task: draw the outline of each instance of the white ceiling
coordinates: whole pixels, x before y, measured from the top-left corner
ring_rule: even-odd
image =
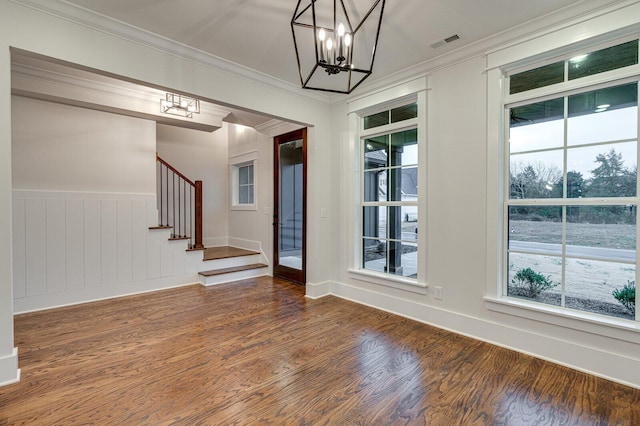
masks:
[[[287,82],[299,85],[300,81],[297,68],[290,23],[297,0],[67,0],[69,2],[214,55]],[[568,6],[582,6],[582,11],[616,1],[593,0],[387,0],[372,79],[386,76],[437,57],[447,52],[470,44],[541,17],[553,22],[556,11]],[[370,6],[374,0],[345,0],[346,7],[361,10]],[[457,33],[461,39],[438,49],[432,49],[430,45]],[[330,0],[317,0],[317,7],[332,5]]]

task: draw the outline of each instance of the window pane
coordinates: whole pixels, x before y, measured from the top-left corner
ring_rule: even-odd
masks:
[[[417,201],[418,183],[418,171],[417,167],[406,167],[402,168],[393,168],[389,170],[390,184],[388,188],[388,201],[405,201],[412,202]]]
[[[418,217],[418,206],[403,206],[401,209],[401,231],[402,229],[401,239],[404,241],[417,241],[418,229],[417,225]]]
[[[509,221],[508,225],[509,237],[509,250],[546,253],[547,254],[561,254],[562,232],[562,207],[558,206],[511,206],[509,209]]]
[[[413,165],[418,163],[417,129],[413,129],[397,133],[391,134],[391,158],[390,165],[392,166],[407,165]]]
[[[620,68],[638,63],[638,40],[634,40],[626,43],[593,52],[573,58],[569,60],[568,75],[569,80],[571,80],[603,72]]]
[[[366,202],[370,202],[387,201],[387,170],[379,170],[375,171],[368,171],[363,173],[364,185],[364,189],[363,200]]]
[[[363,241],[363,258],[362,265],[363,269],[381,272],[386,272],[387,258],[386,243],[382,241],[374,239],[369,239],[365,238]]]
[[[521,106],[510,109],[510,130],[509,141],[511,153],[558,147],[564,146],[564,102],[563,98],[550,100]]]
[[[398,206],[387,206],[387,225],[388,233],[387,238],[399,240],[403,239],[402,238],[402,224],[403,218],[402,211],[402,207]]]
[[[412,104],[406,105],[401,107],[395,108],[391,110],[391,123],[394,123],[410,119],[417,117],[417,102]]]
[[[249,183],[249,167],[247,166],[243,166],[238,168],[239,182],[240,185],[244,185],[248,183]]]
[[[566,232],[567,256],[595,257],[611,260],[635,261],[636,239],[636,213],[637,207],[633,205],[610,205],[606,206],[567,206],[567,219]]]
[[[527,71],[512,75],[510,78],[510,94],[513,94],[562,82],[564,81],[564,61],[554,63]]]
[[[365,206],[363,209],[363,237],[378,238],[382,239],[386,238],[386,207],[370,206]]]
[[[254,202],[254,186],[252,185],[247,186],[248,189],[247,204],[253,204]]]
[[[364,117],[364,130],[377,127],[389,124],[389,111],[387,110],[382,112],[367,116]]]
[[[637,138],[638,115],[637,102],[637,83],[592,91],[568,97],[569,114],[567,135],[568,145],[585,144]]]
[[[524,154],[519,154],[511,155],[510,168],[510,199],[553,198],[561,198],[563,185],[563,150],[555,150]]]
[[[417,243],[411,243],[396,241],[388,241],[389,247],[387,271],[392,274],[412,278],[417,278]]]
[[[249,183],[253,183],[253,165],[249,165],[248,167],[247,165],[248,173],[248,181]]]
[[[239,204],[248,204],[249,202],[249,197],[248,186],[241,186],[240,185],[238,194],[239,200]]]
[[[620,263],[568,258],[565,272],[566,280],[565,289],[566,293],[565,306],[571,308],[594,313],[624,318],[634,320],[634,314],[613,296],[613,291],[622,289],[631,282],[635,283],[635,265]]]
[[[373,138],[369,138],[364,141],[364,166],[365,170],[386,167],[388,166],[388,153],[389,145],[388,147],[389,135],[383,135]]]
[[[567,151],[567,165],[569,172],[567,176],[572,178],[568,183],[572,190],[568,195],[574,198],[578,196],[585,197],[631,197],[636,195],[637,169],[637,143],[633,142],[591,146],[569,149]]]
[[[508,273],[507,296],[518,297],[558,306],[561,305],[561,288],[560,284],[562,277],[562,259],[559,257],[530,254],[512,253],[508,253]]]

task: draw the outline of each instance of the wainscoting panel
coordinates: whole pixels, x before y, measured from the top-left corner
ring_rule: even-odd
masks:
[[[14,312],[23,312],[188,284],[195,282],[195,270],[187,270],[187,241],[168,241],[171,230],[149,230],[149,226],[157,225],[156,194],[127,194],[13,190],[13,270]]]
[[[13,298],[22,298],[26,297],[26,242],[25,238],[26,230],[26,216],[25,212],[26,208],[24,199],[15,199],[14,197],[12,208],[13,241],[12,242],[13,268],[12,274],[13,278]]]
[[[26,199],[25,224],[26,268],[26,297],[42,295],[46,294],[46,246],[45,242],[46,232],[46,199]]]
[[[132,221],[133,209],[131,200],[117,200],[117,279],[118,283],[124,283],[133,281],[133,236]]]
[[[84,200],[84,264],[85,274],[83,287],[97,287],[101,284],[102,278],[102,267],[101,263],[102,257],[101,228],[101,209],[100,200],[90,199]]]
[[[66,255],[66,278],[67,290],[74,290],[83,288],[85,279],[85,263],[84,240],[84,232],[85,226],[84,221],[85,213],[85,206],[83,200],[74,200],[66,200]]]
[[[44,242],[46,243],[46,293],[64,292],[66,288],[66,204],[64,199],[46,199],[46,234]]]

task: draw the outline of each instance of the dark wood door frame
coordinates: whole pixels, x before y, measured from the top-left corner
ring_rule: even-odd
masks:
[[[306,216],[307,208],[307,129],[305,128],[274,137],[274,193],[273,236],[273,276],[295,282],[301,284],[306,284],[306,224],[307,220]],[[303,196],[302,251],[302,269],[298,270],[279,264],[279,251],[280,195],[280,146],[281,144],[302,139],[303,143],[302,145],[303,167],[302,175],[303,183]]]

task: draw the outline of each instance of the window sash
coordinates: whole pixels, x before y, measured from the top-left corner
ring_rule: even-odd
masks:
[[[567,280],[576,261],[582,261],[609,264],[630,265],[634,270],[633,277],[638,278],[638,242],[636,238],[636,255],[635,259],[606,258],[575,254],[567,251],[567,226],[571,223],[567,217],[567,209],[576,206],[635,206],[635,217],[636,237],[638,234],[638,208],[640,204],[640,178],[636,173],[636,196],[618,197],[608,196],[593,198],[568,198],[567,181],[567,155],[578,148],[591,147],[600,147],[604,149],[617,143],[635,142],[636,146],[636,158],[632,158],[637,167],[640,156],[639,142],[640,138],[640,104],[636,106],[638,117],[638,129],[636,138],[600,141],[596,143],[568,144],[567,127],[568,113],[567,104],[569,96],[633,82],[638,84],[637,89],[640,93],[640,67],[635,66],[611,71],[539,89],[534,89],[512,95],[504,95],[504,134],[509,136],[511,129],[509,113],[511,108],[548,99],[564,98],[564,108],[563,119],[564,133],[562,146],[514,152],[510,152],[509,138],[505,137],[504,147],[503,204],[502,214],[503,220],[503,270],[501,274],[500,296],[510,298],[509,292],[510,274],[509,270],[510,254],[523,254],[553,258],[557,258],[561,264],[560,298],[559,305],[563,309],[570,307],[567,303],[568,288],[576,284]],[[558,150],[563,156],[563,167],[562,171],[563,183],[562,198],[510,199],[510,186],[511,160],[514,155],[549,152]],[[562,229],[561,252],[546,252],[509,248],[510,237],[509,230],[510,208],[520,206],[556,206],[562,209],[561,225]],[[640,321],[640,313],[636,310],[635,321]],[[580,312],[590,313],[589,309],[580,309]],[[531,302],[545,306],[546,304],[532,300]],[[606,79],[623,75],[624,78]],[[619,288],[625,283],[615,283]]]

